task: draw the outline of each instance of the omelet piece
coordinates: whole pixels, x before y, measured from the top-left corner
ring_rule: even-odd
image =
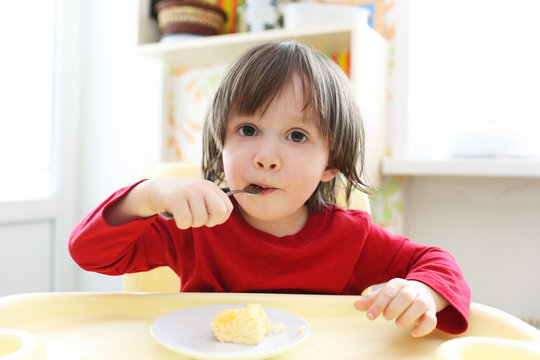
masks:
[[[245,308],[229,309],[221,311],[215,318],[211,324],[211,327],[217,339],[222,342],[251,345],[256,345],[260,343],[268,332],[270,328],[271,324],[267,316],[262,307],[258,304],[247,304]]]

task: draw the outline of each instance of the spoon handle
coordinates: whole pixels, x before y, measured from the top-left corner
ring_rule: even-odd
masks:
[[[159,215],[163,218],[167,220],[170,220],[174,219],[173,215],[166,211],[162,212]]]

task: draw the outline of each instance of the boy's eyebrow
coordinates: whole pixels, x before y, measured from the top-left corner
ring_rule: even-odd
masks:
[[[227,121],[227,123],[236,123],[243,122],[247,120],[251,121],[252,120],[257,121],[255,114],[246,114],[238,113],[229,117],[229,118]]]
[[[311,107],[305,107],[302,112],[302,115],[294,118],[294,120],[299,120],[303,123],[313,125],[319,130],[320,124],[320,119],[321,115],[318,114],[316,110]],[[257,113],[252,114],[236,112],[227,118],[226,124],[233,122],[235,123],[242,122],[247,120],[256,122],[260,120],[257,116]]]

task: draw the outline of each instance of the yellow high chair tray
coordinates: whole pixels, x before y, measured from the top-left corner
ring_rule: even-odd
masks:
[[[153,322],[162,315],[184,308],[216,304],[241,304],[254,303],[287,311],[299,316],[308,322],[312,332],[305,341],[274,359],[463,359],[540,359],[540,331],[520,320],[499,310],[472,303],[469,329],[464,335],[454,336],[437,331],[426,337],[418,339],[412,338],[406,330],[397,328],[393,323],[379,318],[374,321],[367,320],[364,313],[357,312],[353,306],[354,296],[261,294],[207,293],[45,293],[6,296],[0,299],[0,360],[29,359],[184,359],[186,358],[161,345],[153,338],[150,329]],[[18,344],[12,340],[18,336],[27,337]]]

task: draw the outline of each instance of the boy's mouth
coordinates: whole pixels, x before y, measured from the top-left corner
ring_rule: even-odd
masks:
[[[257,194],[262,194],[270,192],[276,189],[272,187],[264,184],[257,184],[253,183],[249,185],[251,188],[256,189]]]

